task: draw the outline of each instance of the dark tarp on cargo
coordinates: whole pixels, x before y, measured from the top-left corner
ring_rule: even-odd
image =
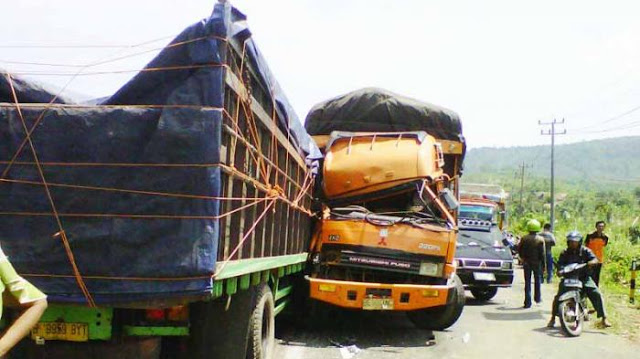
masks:
[[[364,88],[317,104],[311,109],[306,118],[305,127],[310,135],[328,135],[333,131],[368,132],[391,132],[424,131],[439,139],[458,141],[463,141],[461,121],[456,113],[450,110],[393,93],[389,91],[377,88]]]
[[[397,132],[424,131],[437,139],[462,142],[462,155],[458,163],[463,164],[466,147],[465,139],[462,134],[462,126],[458,114],[450,110],[390,92],[386,90],[377,88],[364,88],[322,102],[314,106],[307,115],[305,122],[305,127],[310,135],[329,135],[333,131],[360,132]],[[452,156],[445,155],[445,171],[454,176],[452,161]],[[460,166],[460,173],[455,174],[461,174],[462,166]]]
[[[220,202],[209,197],[219,196],[221,188],[220,147],[224,97],[226,43],[246,41],[250,60],[257,71],[259,85],[272,91],[281,129],[290,133],[296,147],[306,156],[317,156],[318,150],[305,131],[251,39],[242,14],[229,5],[217,3],[211,17],[189,27],[171,42],[179,45],[166,47],[147,67],[152,68],[181,67],[173,70],[141,72],[112,96],[104,100],[96,107],[56,106],[47,110],[32,136],[40,162],[45,163],[44,174],[82,276],[95,301],[100,304],[148,300],[173,296],[201,296],[211,292],[211,276],[218,251]],[[60,238],[51,238],[59,230],[48,200],[30,148],[27,143],[0,186],[0,243],[19,273],[47,293],[51,301],[84,302],[85,298],[78,286]],[[0,174],[4,170],[26,136],[4,72],[0,79],[0,118]],[[19,102],[48,103],[54,95],[27,81],[13,78]],[[29,129],[42,113],[43,107],[23,106],[22,113]],[[97,189],[94,187],[168,193],[173,195],[159,195]],[[203,196],[198,198],[188,198],[180,195]]]

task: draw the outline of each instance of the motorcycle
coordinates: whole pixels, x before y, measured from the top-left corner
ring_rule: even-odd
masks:
[[[557,312],[563,332],[568,336],[573,337],[579,336],[582,331],[584,321],[588,321],[589,317],[587,305],[587,297],[583,288],[583,284],[579,277],[580,272],[587,264],[572,263],[565,266],[557,272],[562,277],[561,281],[566,291],[559,296],[557,306]]]

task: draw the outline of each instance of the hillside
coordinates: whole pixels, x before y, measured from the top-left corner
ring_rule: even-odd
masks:
[[[555,167],[557,179],[565,182],[610,185],[625,185],[640,186],[640,137],[622,137],[616,138],[560,145],[555,147]],[[550,146],[531,146],[529,147],[485,148],[473,149],[469,151],[465,160],[465,180],[472,180],[491,181],[494,177],[512,178],[523,162],[528,166],[525,170],[528,177],[548,178],[550,174]]]

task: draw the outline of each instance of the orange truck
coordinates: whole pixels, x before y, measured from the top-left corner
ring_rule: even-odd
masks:
[[[465,299],[463,284],[456,274],[455,256],[457,229],[458,186],[465,146],[459,118],[454,112],[378,89],[364,89],[318,104],[307,117],[306,127],[324,153],[319,193],[323,204],[322,216],[315,230],[310,249],[310,272],[308,276],[310,298],[314,300],[349,309],[404,311],[416,327],[441,330],[453,325],[462,313]]]

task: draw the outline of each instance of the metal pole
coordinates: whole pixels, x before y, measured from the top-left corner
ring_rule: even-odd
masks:
[[[521,167],[521,180],[520,197],[520,207],[522,207],[523,196],[523,192],[524,174],[525,165],[524,160]]]
[[[555,136],[557,134],[566,134],[566,130],[560,133],[555,133],[555,124],[564,124],[564,117],[560,123],[555,119],[551,122],[547,123],[543,123],[539,121],[539,125],[551,125],[551,129],[545,133],[542,129],[541,132],[542,135],[551,135],[551,178],[550,189],[551,201],[550,218],[551,232],[554,233],[555,221],[555,195],[554,184],[555,180],[554,167],[554,158]]]
[[[631,304],[635,303],[635,299],[636,281],[637,261],[634,259],[632,262],[631,266],[631,270],[630,291],[629,298]]]
[[[555,223],[555,208],[554,179],[554,153],[555,125],[556,121],[555,120],[551,124],[551,186],[550,190],[551,198],[550,221],[551,228],[551,232],[554,233]]]

